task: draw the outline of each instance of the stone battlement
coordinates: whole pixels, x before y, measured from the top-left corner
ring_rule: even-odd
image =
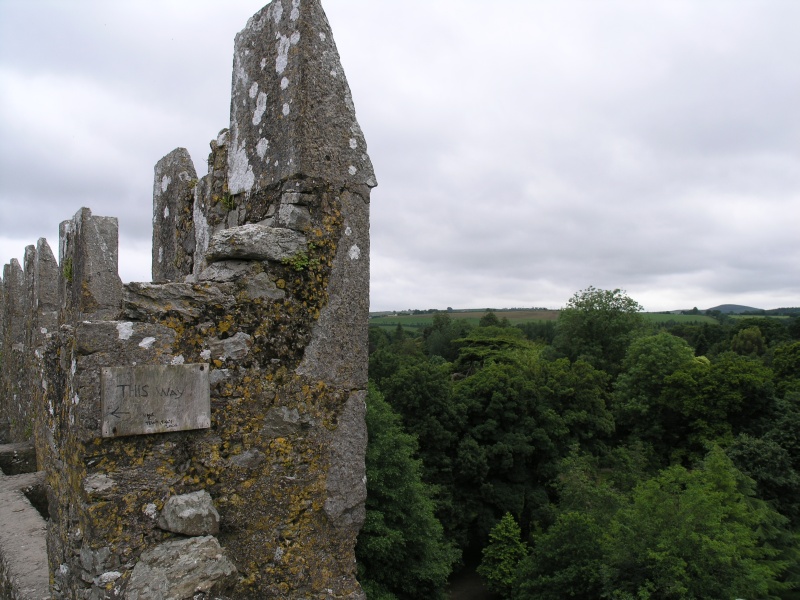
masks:
[[[230,124],[211,143],[208,174],[198,177],[187,151],[179,147],[157,162],[154,175],[152,282],[123,284],[118,275],[118,234],[116,218],[97,216],[85,207],[60,225],[57,261],[46,239],[26,248],[22,266],[16,259],[4,267],[0,291],[0,443],[33,440],[48,499],[46,541],[52,598],[364,598],[355,576],[354,546],[364,517],[365,410],[369,279],[369,198],[375,179],[327,19],[318,0],[275,0],[251,18],[236,39]]]

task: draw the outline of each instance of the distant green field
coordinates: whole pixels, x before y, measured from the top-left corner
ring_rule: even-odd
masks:
[[[791,319],[792,317],[788,315],[753,315],[735,314],[727,315],[731,318],[737,320],[741,319],[756,318],[786,319]]]
[[[398,324],[406,328],[423,328],[430,325],[433,320],[433,314],[418,314],[416,315],[398,315],[376,316],[370,318],[370,325],[389,328],[395,328]],[[513,325],[536,321],[550,321],[558,319],[559,311],[555,310],[498,310],[494,313],[501,319],[506,318]],[[655,313],[643,313],[644,318],[649,322],[658,323],[674,322],[679,323],[704,323],[714,324],[718,323],[714,318],[703,315],[682,315]],[[481,318],[485,315],[487,311],[455,311],[447,313],[451,319],[465,320],[474,325],[478,324]]]
[[[644,318],[648,321],[654,323],[667,323],[671,322],[680,323],[699,323],[718,324],[717,320],[712,317],[704,315],[665,314],[661,313],[643,313]]]

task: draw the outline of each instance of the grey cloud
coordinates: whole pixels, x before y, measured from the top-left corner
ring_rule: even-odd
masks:
[[[458,306],[563,305],[574,292],[589,285],[624,288],[651,310],[730,302],[770,306],[800,302],[800,244],[795,240],[800,199],[800,73],[799,4],[780,0],[749,2],[671,0],[547,3],[499,0],[491,5],[471,0],[409,1],[399,7],[369,0],[325,1],[379,183],[372,196],[372,309]],[[158,159],[177,146],[188,147],[199,173],[204,173],[209,141],[227,122],[233,37],[261,2],[162,2],[112,3],[83,0],[70,3],[0,3],[0,78],[15,77],[40,93],[3,100],[0,124],[0,241],[52,232],[81,205],[120,218],[122,246],[130,278],[148,279],[152,169]],[[49,97],[37,85],[46,80],[64,84]]]

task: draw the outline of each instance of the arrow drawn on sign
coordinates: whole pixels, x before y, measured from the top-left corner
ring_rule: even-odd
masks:
[[[132,413],[124,411],[121,411],[121,406],[120,406],[115,409],[109,413],[111,415],[119,419],[123,418],[119,415],[129,415]]]

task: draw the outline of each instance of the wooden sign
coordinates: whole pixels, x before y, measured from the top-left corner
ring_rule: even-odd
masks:
[[[101,369],[101,391],[102,437],[110,437],[150,434],[210,428],[210,392],[208,364],[187,364],[183,365],[151,365],[132,367],[105,367]]]

